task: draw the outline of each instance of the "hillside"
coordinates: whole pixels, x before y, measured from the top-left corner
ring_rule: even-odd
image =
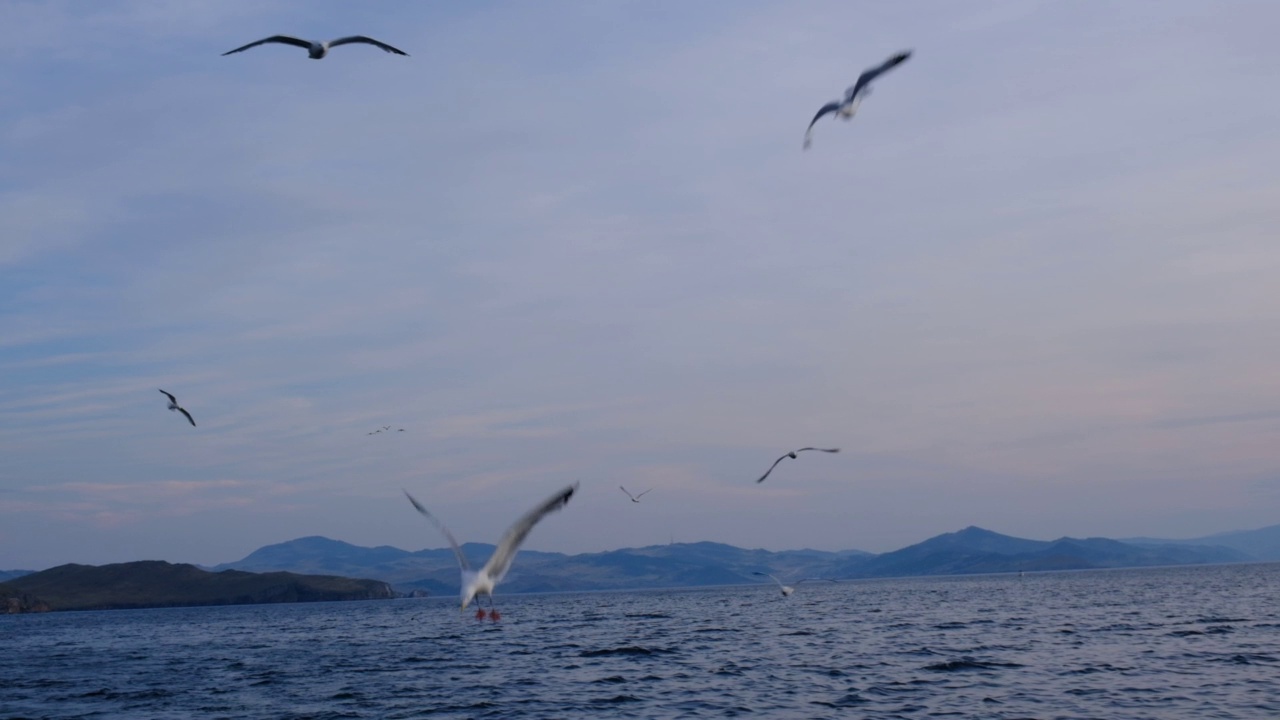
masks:
[[[44,601],[9,585],[0,582],[0,614],[13,614],[33,612],[46,612],[51,609]]]
[[[341,577],[303,575],[287,572],[253,573],[234,570],[211,572],[186,564],[175,564],[159,561],[142,561],[101,566],[68,564],[20,577],[5,583],[10,590],[38,598],[54,610],[79,610],[349,600],[390,598],[395,595],[387,583],[375,580],[358,580]]]

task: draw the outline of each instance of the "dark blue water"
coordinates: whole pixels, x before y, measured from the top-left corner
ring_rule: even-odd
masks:
[[[750,716],[773,718],[1280,718],[1280,564],[810,584],[785,599],[771,586],[689,591],[498,597],[502,622],[478,622],[444,599],[0,616],[0,718],[702,718]]]

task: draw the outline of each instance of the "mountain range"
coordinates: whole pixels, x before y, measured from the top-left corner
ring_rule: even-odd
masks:
[[[1271,561],[1280,561],[1280,525],[1268,527],[1183,540],[1138,537],[1122,540],[1066,537],[1051,541],[1020,539],[972,526],[881,555],[854,550],[832,552],[806,549],[774,552],[710,542],[670,544],[573,555],[523,550],[501,587],[506,593],[641,589],[761,583],[759,572],[770,573],[791,584],[802,578],[845,579]],[[96,567],[70,564],[35,573],[20,570],[0,571],[0,594],[13,612],[46,604],[53,609],[73,609],[225,604],[390,597],[396,594],[456,594],[460,575],[451,549],[429,549],[413,552],[389,546],[363,547],[316,535],[262,547],[241,560],[207,568],[151,560]],[[493,545],[470,543],[461,546],[472,567],[480,567],[493,551]]]
[[[1191,539],[1177,540],[1136,537],[1122,539],[1122,542],[1140,545],[1175,545],[1190,546],[1194,545],[1226,547],[1240,552],[1254,560],[1261,561],[1280,561],[1280,525],[1274,525],[1254,530],[1230,531]]]
[[[787,582],[811,576],[838,579],[1154,566],[1280,560],[1280,525],[1259,530],[1213,536],[1202,540],[1068,538],[1046,541],[1015,538],[973,526],[894,551],[877,555],[856,550],[833,552],[813,550],[765,551],[709,542],[670,544],[573,555],[522,550],[502,586],[509,593],[636,589],[760,583],[756,572],[770,573]],[[425,590],[434,593],[456,594],[460,575],[451,549],[430,549],[413,552],[389,546],[363,547],[315,535],[261,548],[238,561],[217,566],[214,570],[279,571],[370,578],[385,581],[399,591]],[[473,567],[480,567],[495,548],[489,544],[467,543],[461,548]]]

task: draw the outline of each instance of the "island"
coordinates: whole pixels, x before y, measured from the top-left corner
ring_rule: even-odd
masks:
[[[320,575],[306,575],[289,572],[251,572],[236,570],[209,571],[189,564],[177,564],[160,561],[141,561],[100,566],[66,564],[6,581],[0,588],[7,613],[79,610],[127,609],[302,602],[389,599],[398,596],[391,586],[384,581]]]

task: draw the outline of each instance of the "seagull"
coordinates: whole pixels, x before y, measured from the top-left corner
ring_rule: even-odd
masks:
[[[639,498],[646,494],[652,490],[652,488],[648,490],[644,491],[637,495],[632,496],[630,492],[626,491],[625,487],[619,486],[622,491],[630,498],[633,503],[639,503]]]
[[[243,51],[266,43],[279,43],[297,46],[306,49],[311,59],[321,59],[325,57],[330,49],[342,45],[356,43],[363,43],[373,45],[380,48],[389,53],[407,56],[406,53],[392,46],[369,37],[360,35],[345,37],[326,42],[309,41],[286,35],[275,35],[248,44],[222,54],[224,56]]]
[[[175,396],[161,389],[159,391],[168,397],[169,403],[167,408],[171,411],[178,411],[182,413],[194,428],[196,424],[189,412],[178,405]]]
[[[752,574],[765,576],[769,577],[777,583],[783,596],[789,596],[795,591],[795,587],[786,586],[775,577],[769,574],[760,572],[755,572]],[[827,581],[835,583],[839,581],[828,578],[804,578],[796,582],[797,585],[809,581]]]
[[[871,93],[870,83],[879,76],[908,59],[913,52],[909,50],[894,55],[879,65],[866,70],[859,76],[854,85],[847,89],[843,100],[830,102],[823,106],[814,117],[806,131],[803,147],[807,150],[811,144],[811,129],[818,120],[829,113],[833,113],[847,121],[853,117],[861,100]]]
[[[478,595],[483,594],[489,596],[490,608],[489,617],[496,621],[500,617],[493,604],[493,590],[506,574],[520,546],[534,526],[547,515],[564,507],[580,486],[577,482],[556,493],[516,521],[504,534],[491,557],[478,572],[472,570],[458,543],[446,527],[405,490],[406,496],[418,512],[436,525],[448,541],[460,566],[461,574],[461,610],[465,610],[474,598],[479,603]],[[484,619],[484,609],[478,609],[476,619]]]
[[[797,453],[807,451],[819,451],[829,453],[838,453],[840,448],[830,448],[830,449],[811,447],[805,447],[789,452],[778,458],[764,474],[756,480],[757,484],[763,482],[781,461],[788,458],[797,459]]]
[[[768,577],[774,580],[778,585],[783,596],[786,597],[790,596],[794,591],[793,587],[785,585],[775,577],[767,573],[759,572],[753,572],[754,575],[759,575]]]

